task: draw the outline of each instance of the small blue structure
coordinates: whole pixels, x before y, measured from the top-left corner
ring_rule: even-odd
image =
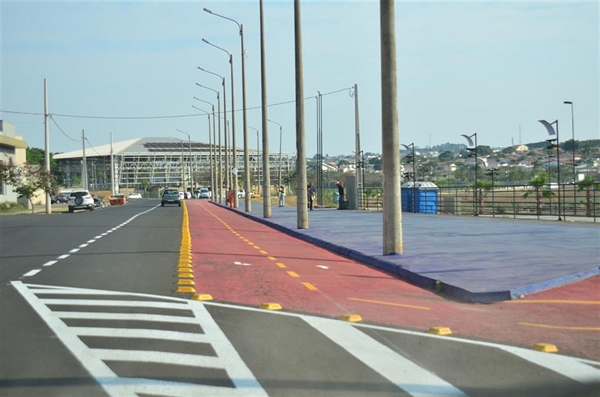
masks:
[[[401,185],[402,211],[405,212],[410,212],[430,214],[437,214],[438,210],[438,195],[439,189],[433,182],[417,181],[416,183],[408,182]]]

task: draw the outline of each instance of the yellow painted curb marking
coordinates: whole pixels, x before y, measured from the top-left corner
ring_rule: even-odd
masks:
[[[352,322],[360,322],[362,321],[362,317],[360,315],[356,314],[345,314],[339,317],[339,319],[343,321]]]
[[[438,335],[451,335],[452,333],[452,331],[447,327],[433,327],[428,330],[428,333]]]
[[[264,303],[260,305],[261,310],[262,309],[269,310],[281,310],[282,308],[280,304],[278,303]]]
[[[178,268],[181,269],[186,269],[187,272],[187,269],[191,269],[192,267],[193,266],[189,263],[179,263]]]
[[[580,327],[560,326],[556,326],[543,324],[525,323],[518,323],[519,325],[536,327],[552,329],[570,330],[583,331],[600,331],[600,327]]]
[[[189,278],[193,279],[194,278],[193,274],[188,272],[189,273],[178,273],[177,277],[180,278]]]
[[[176,283],[179,285],[195,285],[195,282],[193,280],[183,279],[184,280],[180,280]]]
[[[316,291],[318,290],[315,286],[308,282],[302,282],[302,286],[303,285],[310,290]]]
[[[426,307],[409,305],[396,303],[381,301],[364,299],[356,298],[347,298],[350,300],[364,302],[378,304],[394,306],[410,308],[422,310],[431,310],[430,308]]]
[[[537,343],[533,346],[533,350],[540,351],[540,352],[553,353],[558,352],[558,350],[556,346],[552,344],[544,343]]]

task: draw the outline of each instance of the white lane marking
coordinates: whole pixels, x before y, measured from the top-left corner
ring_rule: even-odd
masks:
[[[41,266],[47,267],[48,266],[52,266],[52,265],[57,263],[58,262],[57,260],[53,260],[53,261],[46,262],[46,263]]]
[[[67,254],[65,254],[58,257],[59,261],[61,259],[65,259],[69,257],[71,255]]]
[[[461,343],[502,349],[522,359],[532,362],[541,367],[563,374],[578,382],[582,383],[599,382],[600,376],[600,361],[579,358],[566,356],[559,354],[552,354],[534,351],[529,349],[499,344],[497,343],[442,336],[421,332],[376,325],[354,323],[353,327],[375,330],[379,330],[401,334],[418,336],[424,338],[428,338],[450,340],[455,343]],[[264,310],[259,308],[247,307],[231,304],[203,301],[204,306],[211,306],[224,307],[248,311],[264,312]],[[308,318],[308,316],[289,312],[279,312],[269,312],[270,315],[298,317],[304,319]],[[546,366],[546,361],[551,364]],[[564,370],[569,367],[569,371]]]
[[[40,299],[44,304],[49,305],[94,306],[121,307],[134,307],[157,308],[161,308],[177,310],[189,310],[186,304],[182,303],[165,302],[143,301],[102,300],[84,300],[62,299]]]
[[[78,358],[91,375],[110,396],[129,396],[134,397],[138,395],[132,390],[128,390],[118,385],[119,377],[103,362],[95,358],[89,354],[89,348],[74,334],[68,331],[68,326],[51,312],[49,308],[40,302],[34,294],[30,292],[24,284],[16,282],[11,283],[21,294],[52,330],[71,353]]]
[[[82,363],[110,396],[129,396],[137,393],[177,397],[221,396],[246,397],[266,397],[267,394],[202,303],[185,299],[142,294],[79,289],[67,287],[56,287],[12,282],[14,286],[46,322],[64,344]],[[170,308],[177,310],[183,307],[193,312],[195,317],[113,313],[85,313],[50,311],[47,304],[62,302],[85,305],[90,304],[90,299],[40,299],[35,294],[48,293],[82,295],[142,296],[154,299],[158,298],[171,301]],[[236,388],[189,384],[178,382],[150,380],[142,378],[118,378],[102,360],[138,362],[151,362],[180,365],[209,367],[225,370]],[[147,338],[207,343],[213,347],[217,356],[206,356],[195,354],[184,354],[153,351],[135,351],[116,349],[91,349],[84,346],[78,336],[95,336]],[[202,328],[204,334],[158,330],[73,327],[67,327],[62,320],[68,318],[80,318],[118,320],[145,320],[154,322],[185,323],[195,324]],[[137,306],[141,304],[161,308],[165,302],[147,301],[113,301],[99,300],[97,304],[113,303],[117,306]]]
[[[90,244],[94,243],[96,240],[97,239],[90,239],[92,240],[88,240],[87,243]]]
[[[102,235],[97,235],[99,236],[95,236],[94,239],[96,239],[96,240],[101,238],[104,236]]]
[[[235,265],[242,266],[251,266],[251,264],[239,262],[234,262]]]
[[[253,374],[242,359],[234,347],[219,327],[206,308],[201,302],[195,301],[189,301],[190,306],[194,312],[202,327],[206,335],[210,337],[211,344],[214,348],[217,355],[223,362],[223,367],[227,369],[228,374],[235,385],[243,396],[267,396],[267,394]]]
[[[329,269],[329,266],[322,265],[318,265],[315,267],[320,268],[325,270]]]
[[[81,244],[79,247],[80,249],[83,248],[87,247],[89,244],[87,243],[83,243],[85,244]]]
[[[111,338],[133,338],[156,339],[191,342],[196,343],[209,343],[207,337],[203,334],[175,331],[156,330],[150,329],[144,329],[142,333],[139,329],[104,328],[98,327],[70,327],[70,330],[80,336],[97,336]]]
[[[23,277],[28,277],[33,276],[40,272],[43,269],[34,269],[24,274]]]
[[[227,370],[221,364],[222,360],[220,357],[206,356],[192,354],[163,352],[159,351],[146,351],[111,349],[90,349],[93,354],[102,360],[115,361],[140,362],[163,363],[167,364],[182,365],[198,367],[207,367]]]
[[[415,397],[446,396],[454,396],[467,397],[464,393],[446,381],[416,364],[411,360],[402,356],[360,331],[354,328],[351,324],[335,320],[313,317],[307,317],[303,320],[378,373],[403,390]]]
[[[133,320],[157,322],[163,322],[183,324],[196,324],[198,323],[196,319],[191,317],[186,317],[162,315],[136,314],[132,313],[109,313],[87,312],[63,312],[53,311],[53,315],[62,319],[93,319],[116,320]]]
[[[75,253],[81,250],[79,248],[75,248],[75,249],[70,250],[69,253]]]

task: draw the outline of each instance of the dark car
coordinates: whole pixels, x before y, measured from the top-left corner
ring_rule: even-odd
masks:
[[[161,206],[164,206],[166,204],[177,204],[181,206],[180,196],[180,192],[176,189],[170,188],[168,188],[163,191],[161,198]]]
[[[64,193],[59,193],[59,194],[51,198],[51,202],[52,204],[61,203],[68,203],[68,198],[69,200],[70,193],[66,193],[62,192]]]

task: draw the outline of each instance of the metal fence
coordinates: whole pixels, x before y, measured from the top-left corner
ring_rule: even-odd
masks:
[[[413,199],[409,205],[402,204],[402,210],[406,212],[423,212],[421,208],[437,208],[437,213],[469,216],[531,216],[538,219],[542,217],[555,216],[559,219],[568,219],[569,217],[592,218],[593,222],[600,222],[600,182],[587,187],[576,185],[553,185],[538,187],[523,185],[487,187],[480,187],[475,192],[472,186],[441,186],[437,188],[437,195],[419,193],[419,189],[411,188],[402,188],[412,190]],[[360,189],[358,198],[359,208],[367,210],[381,210],[383,206],[383,197],[381,188]],[[414,197],[419,197],[419,201],[415,201]],[[401,197],[406,198],[405,191]]]

